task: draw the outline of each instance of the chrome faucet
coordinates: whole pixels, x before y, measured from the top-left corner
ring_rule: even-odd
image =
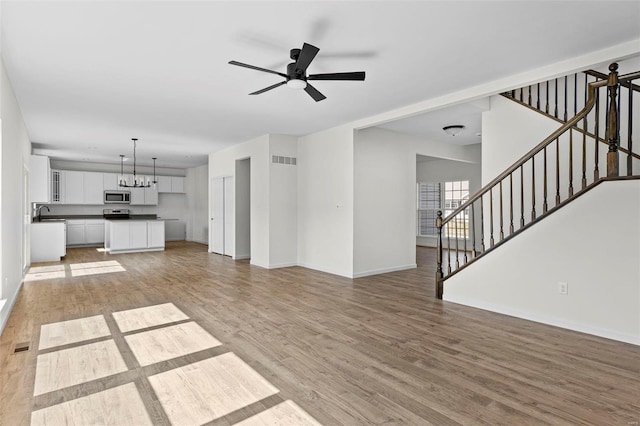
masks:
[[[44,205],[39,205],[36,210],[36,215],[39,223],[41,220],[41,212],[43,208],[46,208],[49,213],[50,211],[50,210],[48,206]]]

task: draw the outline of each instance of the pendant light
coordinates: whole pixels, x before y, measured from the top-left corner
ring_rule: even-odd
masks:
[[[130,188],[138,188],[151,187],[152,182],[147,179],[146,184],[142,178],[139,182],[136,171],[136,154],[137,138],[131,138],[134,144],[133,157],[133,183],[130,185],[124,177],[123,165],[124,159],[124,155],[120,154],[121,162],[121,175],[119,181],[119,187]],[[155,157],[153,158],[154,164],[154,177],[153,184],[157,183],[156,179],[155,170],[155,163],[157,158]]]

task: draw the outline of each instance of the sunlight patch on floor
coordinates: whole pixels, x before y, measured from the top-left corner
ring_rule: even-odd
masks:
[[[25,282],[37,281],[51,279],[75,277],[120,272],[124,272],[127,270],[117,261],[100,261],[96,262],[80,263],[65,265],[66,264],[35,267],[30,268],[24,279]]]
[[[157,400],[173,426],[206,423],[242,409],[281,392],[233,352],[228,352],[146,377],[156,395],[142,395]],[[108,340],[48,352],[37,356],[34,396],[67,388],[129,371],[103,314],[41,325],[39,350],[111,336]],[[111,313],[121,332],[136,331],[123,337],[140,366],[152,365],[223,345],[194,321],[180,322],[191,319],[171,302]],[[32,412],[31,425],[129,424],[144,425],[151,423],[141,395],[133,382],[118,386],[110,385],[111,379],[106,379],[105,390],[59,403]],[[316,426],[320,424],[292,401],[286,400],[240,422],[243,426],[270,424],[304,426]],[[70,272],[88,275],[105,269],[122,268],[117,261],[109,261],[69,265]],[[40,269],[38,274],[65,273],[64,265],[58,265],[49,269]],[[145,331],[148,327],[160,327]]]
[[[42,325],[41,328],[39,348],[41,350],[72,343],[108,336],[111,334],[103,315],[97,315],[97,316],[82,318]]]
[[[83,276],[94,275],[127,271],[123,267],[118,265],[117,266],[94,267],[82,269],[71,269],[71,276],[74,277]]]
[[[43,272],[37,273],[29,273],[25,276],[24,281],[25,282],[38,281],[42,280],[51,279],[65,278],[66,274],[64,270],[60,271]]]

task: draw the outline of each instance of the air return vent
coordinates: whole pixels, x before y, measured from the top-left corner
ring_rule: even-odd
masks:
[[[30,348],[30,343],[28,342],[24,342],[22,343],[17,343],[14,347],[13,354],[15,354],[28,351]]]
[[[284,156],[272,155],[272,163],[277,164],[292,165],[296,166],[297,162],[295,157],[288,157]]]

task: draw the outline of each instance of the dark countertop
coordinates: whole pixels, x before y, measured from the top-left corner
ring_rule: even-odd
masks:
[[[99,214],[94,215],[41,215],[42,221],[53,220],[100,220],[104,219],[103,215]],[[166,220],[176,220],[178,219],[164,218],[158,218],[156,214],[131,214],[128,220],[157,220],[155,219]],[[33,218],[33,222],[38,222],[37,218]],[[111,220],[126,220],[128,219],[108,219]]]

